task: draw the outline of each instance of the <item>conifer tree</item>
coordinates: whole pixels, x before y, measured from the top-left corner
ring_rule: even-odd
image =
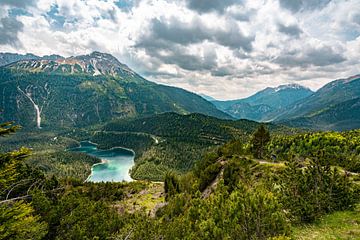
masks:
[[[179,179],[178,181],[176,174],[172,172],[168,172],[165,177],[164,183],[164,187],[165,197],[167,201],[170,197],[171,197],[175,195],[175,194],[180,192]]]
[[[47,224],[43,222],[40,222],[40,217],[34,215],[34,210],[31,204],[25,202],[22,200],[27,198],[27,194],[25,197],[21,188],[26,184],[32,184],[29,175],[33,174],[28,172],[26,167],[23,166],[23,160],[29,153],[29,149],[22,148],[19,150],[6,153],[0,153],[0,224],[0,239],[41,239],[47,234]],[[0,124],[0,136],[5,136],[15,132],[19,127],[10,122]]]
[[[252,147],[251,148],[252,152],[256,158],[263,158],[264,156],[265,148],[266,144],[270,141],[270,134],[269,132],[264,125],[261,125],[255,132],[253,135],[251,142]]]

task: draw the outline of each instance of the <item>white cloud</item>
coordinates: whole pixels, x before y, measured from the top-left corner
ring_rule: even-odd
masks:
[[[7,23],[20,23],[24,26],[9,36],[6,43],[0,43],[0,51],[29,52],[40,55],[59,54],[67,56],[88,53],[95,50],[109,52],[149,79],[161,83],[182,87],[191,91],[204,93],[220,99],[232,99],[247,96],[263,88],[293,82],[297,82],[315,89],[334,79],[358,73],[360,65],[360,5],[358,0],[313,0],[309,1],[298,0],[288,5],[285,0],[242,0],[216,1],[211,5],[204,5],[205,2],[173,0],[134,0],[130,1],[108,0],[49,0],[29,1],[29,5],[18,1],[0,1],[0,19],[11,18]]]

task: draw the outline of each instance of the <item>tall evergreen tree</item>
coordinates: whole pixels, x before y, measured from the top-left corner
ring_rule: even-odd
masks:
[[[256,158],[263,158],[264,156],[265,148],[266,144],[270,141],[270,134],[266,127],[264,125],[260,125],[260,127],[255,131],[251,140],[251,144],[252,146],[251,148],[252,152]]]
[[[171,197],[180,192],[179,180],[178,179],[175,173],[171,172],[168,172],[165,177],[164,184],[164,188],[165,196],[166,200],[167,200]]]
[[[30,184],[32,186],[31,180],[36,177],[31,171],[22,164],[23,160],[29,153],[28,149],[23,148],[18,151],[14,151],[6,153],[0,153],[0,224],[0,239],[41,239],[46,235],[47,229],[47,223],[41,222],[39,216],[34,215],[34,210],[31,204],[25,203],[22,199],[26,199],[29,188],[26,184]],[[0,124],[0,136],[5,136],[15,132],[19,127],[10,122]],[[24,188],[26,189],[24,194]]]

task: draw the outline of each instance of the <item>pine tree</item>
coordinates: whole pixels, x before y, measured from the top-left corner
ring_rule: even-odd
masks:
[[[266,144],[270,141],[270,134],[269,132],[264,125],[261,125],[255,132],[253,135],[251,142],[252,147],[251,148],[252,152],[256,158],[263,158],[264,156],[265,148]]]
[[[31,178],[35,178],[38,176],[30,176],[34,174],[23,164],[23,160],[29,153],[29,149],[22,148],[18,151],[14,151],[6,153],[0,153],[0,223],[0,239],[41,239],[47,234],[47,224],[43,222],[40,222],[40,217],[35,215],[33,207],[29,204],[20,199],[26,199],[29,189],[26,185],[25,195],[23,189],[27,183],[31,185]],[[5,136],[15,132],[19,127],[10,122],[0,124],[0,136]]]
[[[171,172],[168,172],[165,177],[164,184],[164,188],[165,196],[166,200],[169,200],[169,198],[180,192],[179,180],[178,179],[175,173]]]

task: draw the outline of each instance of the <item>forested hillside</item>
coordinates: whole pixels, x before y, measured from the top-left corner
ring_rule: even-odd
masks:
[[[211,101],[217,108],[225,112],[238,119],[247,119],[257,121],[261,121],[268,120],[271,115],[284,109],[288,106],[298,101],[305,99],[314,93],[309,89],[300,85],[294,84],[289,84],[287,85],[281,85],[275,88],[271,88],[269,87],[254,94],[249,97],[243,99],[224,101]]]
[[[332,81],[315,92],[298,85],[284,85],[277,88],[267,88],[247,98],[243,99],[228,101],[212,101],[219,109],[230,114],[236,118],[243,118],[258,121],[270,122],[287,125],[291,127],[305,128],[315,130],[329,130],[342,131],[360,128],[359,120],[360,116],[359,110],[360,82],[359,74],[351,77]]]
[[[290,126],[295,127],[301,127],[310,129],[331,130],[340,131],[347,130],[356,129],[360,128],[360,98],[356,98],[329,107],[315,113],[308,117],[302,117],[296,118],[292,120],[288,120],[280,121],[280,123]]]
[[[88,158],[78,153],[66,152],[66,150],[78,145],[80,141],[87,140],[97,143],[99,148],[104,149],[115,147],[123,147],[133,149],[135,153],[135,166],[132,171],[131,176],[136,179],[163,180],[167,171],[171,170],[181,173],[190,170],[203,154],[213,148],[233,139],[248,139],[250,134],[260,125],[256,122],[245,120],[224,120],[200,114],[193,114],[185,115],[174,113],[165,113],[157,115],[140,118],[117,120],[96,128],[82,128],[66,131],[47,131],[43,129],[30,132],[23,128],[18,134],[9,138],[0,139],[0,150],[7,151],[24,146],[32,147],[34,154],[28,159],[29,163],[42,169],[48,174],[54,174],[58,176],[68,176],[81,177],[84,181],[89,173],[90,167],[94,162],[94,158]],[[297,131],[293,129],[269,124],[269,128],[278,133],[289,134]]]
[[[350,104],[347,101],[353,100],[360,97],[360,76],[356,75],[351,77],[343,79],[339,79],[331,82],[327,84],[321,88],[312,95],[302,101],[297,102],[285,109],[281,112],[274,114],[272,119],[279,121],[284,120],[290,120],[303,117],[311,117],[315,116],[316,121],[316,115],[320,114],[332,108],[341,108],[341,104],[342,105]],[[329,124],[335,124],[338,122],[334,120],[333,116],[329,115],[327,121],[329,121]],[[321,119],[319,119],[319,125],[321,125]],[[342,121],[340,118],[339,122],[340,126]],[[351,110],[345,114],[350,114]],[[315,126],[316,126],[317,122],[314,122]]]
[[[360,193],[358,159],[360,152],[359,131],[339,133],[328,132],[320,133],[302,133],[289,136],[279,135],[276,130],[269,133],[266,127],[257,125],[246,139],[231,140],[209,151],[186,173],[167,172],[164,181],[164,190],[154,194],[154,184],[139,181],[128,183],[84,183],[79,179],[73,177],[44,175],[43,170],[35,165],[28,165],[24,159],[31,153],[26,149],[1,154],[0,181],[2,192],[0,196],[0,236],[4,239],[86,239],[93,238],[106,239],[110,238],[121,239],[251,239],[297,239],[303,228],[303,224],[311,224],[328,216],[342,225],[334,225],[332,231],[348,239],[357,239],[360,235],[357,222],[350,220],[348,216],[357,216]],[[160,134],[164,137],[170,135],[161,131],[143,119],[142,131]],[[1,124],[0,135],[5,136],[18,130],[16,126],[8,124]],[[209,117],[191,115],[187,118],[215,121]],[[244,127],[249,131],[253,123]],[[330,239],[335,236],[328,232]],[[133,126],[134,130],[141,130]]]
[[[0,240],[360,240],[360,0],[69,0],[0,0]]]
[[[94,52],[93,54],[65,59],[50,60],[46,59],[20,61],[0,68],[0,90],[1,96],[0,107],[3,111],[0,118],[4,121],[15,121],[27,129],[42,128],[50,130],[88,126],[103,123],[113,119],[144,116],[165,112],[177,112],[182,114],[196,112],[223,118],[231,117],[218,110],[210,103],[199,96],[182,89],[160,85],[146,80],[134,72],[111,55]]]
[[[129,148],[134,149],[136,153],[136,165],[132,172],[132,176],[137,179],[144,179],[161,180],[167,171],[171,170],[179,172],[185,172],[191,169],[197,160],[207,151],[228,141],[235,139],[248,139],[250,134],[259,126],[259,123],[247,120],[240,120],[236,121],[228,120],[223,120],[199,114],[182,115],[174,113],[165,113],[149,117],[130,120],[123,120],[115,121],[106,125],[101,132],[96,133],[90,140],[99,143],[101,148],[108,148],[116,146],[123,146]],[[269,128],[278,133],[292,133],[293,129],[271,124],[268,124]]]

